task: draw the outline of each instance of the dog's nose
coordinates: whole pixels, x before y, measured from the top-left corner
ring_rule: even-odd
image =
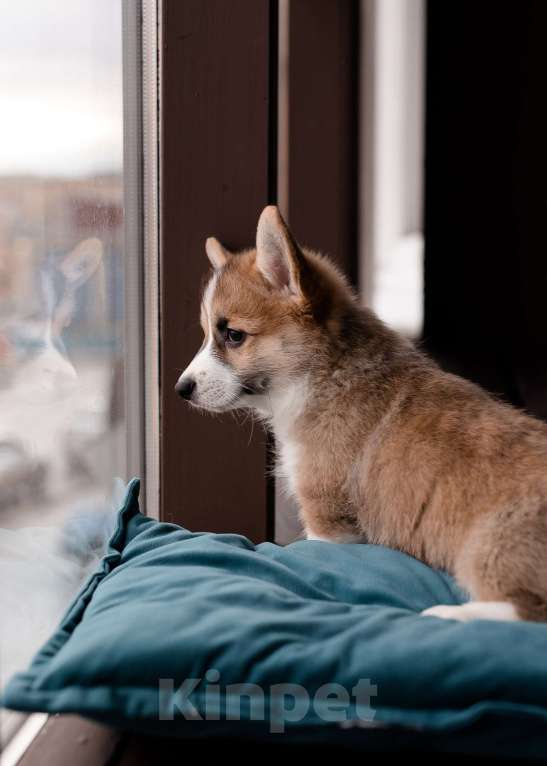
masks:
[[[183,378],[178,381],[175,387],[175,391],[182,397],[187,400],[191,399],[194,390],[196,385],[195,379],[188,377],[187,378]]]

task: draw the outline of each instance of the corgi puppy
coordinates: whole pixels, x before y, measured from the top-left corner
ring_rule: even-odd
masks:
[[[258,223],[256,247],[234,255],[213,238],[206,240],[206,251],[214,270],[202,296],[201,319],[205,342],[176,384],[176,391],[193,406],[217,413],[241,407],[253,410],[274,432],[278,453],[278,470],[296,499],[308,539],[337,542],[368,542],[395,548],[451,573],[472,598],[462,606],[437,605],[423,614],[454,619],[547,620],[547,425],[497,400],[472,383],[445,372],[407,340],[386,327],[370,310],[362,308],[343,276],[328,259],[297,245],[275,206],[265,208]]]

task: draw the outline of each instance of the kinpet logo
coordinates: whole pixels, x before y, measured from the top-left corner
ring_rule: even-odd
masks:
[[[221,685],[219,670],[209,669],[203,678],[189,678],[176,687],[173,679],[159,679],[159,720],[173,720],[181,715],[185,720],[214,721],[235,721],[246,720],[268,722],[270,731],[274,733],[284,733],[287,724],[300,722],[308,717],[347,725],[352,722],[358,725],[372,722],[376,713],[370,700],[377,695],[377,686],[368,679],[361,679],[349,690],[339,683],[327,683],[319,687],[311,694],[303,685],[292,683],[278,683],[265,688],[257,684],[247,683]]]

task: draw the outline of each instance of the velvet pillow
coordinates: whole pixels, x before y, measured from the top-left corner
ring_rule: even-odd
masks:
[[[521,756],[547,747],[547,625],[530,623],[458,622],[420,616],[420,610],[439,603],[458,603],[464,598],[449,577],[404,554],[380,546],[299,541],[283,548],[269,543],[256,545],[236,534],[196,533],[142,516],[138,508],[139,481],[130,482],[106,556],[69,609],[56,632],[36,656],[27,672],[14,676],[4,693],[4,705],[18,710],[77,713],[126,728],[174,734],[204,722],[253,722],[272,733],[318,726],[323,733],[353,726],[401,726],[435,731],[462,730],[488,720],[488,741],[476,744],[482,751],[507,753],[510,740]],[[492,737],[492,730],[503,734],[503,739]],[[528,731],[526,742],[518,735]]]

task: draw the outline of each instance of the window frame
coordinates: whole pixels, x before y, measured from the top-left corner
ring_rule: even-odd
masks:
[[[172,390],[178,374],[202,342],[198,316],[200,285],[208,270],[203,241],[214,234],[235,250],[253,244],[258,216],[263,206],[278,201],[282,209],[303,243],[326,247],[354,282],[357,274],[357,79],[354,71],[357,53],[359,0],[337,3],[304,0],[296,5],[276,0],[231,0],[228,14],[225,0],[201,0],[122,0],[130,36],[125,53],[128,121],[141,117],[127,137],[126,169],[132,180],[126,196],[127,221],[142,220],[142,225],[126,232],[133,251],[125,300],[139,321],[134,323],[128,310],[126,332],[134,354],[128,378],[142,376],[140,381],[128,380],[127,412],[140,412],[132,432],[144,447],[144,452],[128,450],[128,469],[144,476],[144,491],[140,504],[148,515],[197,529],[240,532],[257,542],[274,538],[275,486],[270,474],[273,442],[258,428],[237,425],[230,419],[212,422],[185,407]],[[113,729],[70,715],[49,717],[18,764],[30,766],[46,761],[61,764],[82,763],[82,743],[85,739],[85,762],[99,766],[115,763],[136,740]],[[324,55],[344,82],[341,115],[332,114],[341,106],[337,88],[305,90],[304,82]],[[338,179],[334,188],[322,189],[315,174],[316,156],[333,150]],[[218,137],[221,167],[208,165],[207,122],[229,121]],[[190,52],[193,26],[210,42],[217,56],[204,61]],[[291,23],[285,30],[286,70],[279,60],[279,19]],[[313,56],[293,55],[308,39],[309,22],[314,20]],[[317,114],[331,114],[331,118],[318,125],[311,145],[306,139],[307,127]],[[202,66],[209,66],[205,80],[196,88]],[[293,110],[290,134],[287,128],[288,110]],[[233,66],[233,77],[225,78],[226,66]],[[225,189],[226,177],[235,188]]]
[[[199,315],[200,289],[210,269],[203,246],[207,237],[214,234],[232,250],[252,245],[259,212],[276,197],[277,162],[277,0],[207,0],[206,7],[202,0],[163,0],[161,13],[160,160],[160,407],[161,429],[160,458],[160,519],[196,529],[239,532],[258,542],[273,537],[273,479],[267,475],[268,442],[261,429],[236,425],[228,415],[214,421],[184,405],[173,392],[176,380],[202,343]]]

